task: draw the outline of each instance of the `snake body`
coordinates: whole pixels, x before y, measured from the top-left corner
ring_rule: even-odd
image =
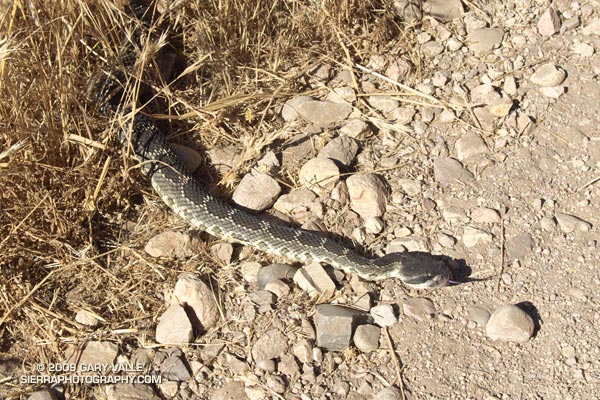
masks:
[[[244,210],[236,208],[210,194],[206,189],[186,168],[167,142],[164,135],[153,120],[145,114],[135,112],[129,122],[122,127],[120,138],[125,147],[132,152],[140,162],[142,172],[147,175],[155,191],[172,210],[195,227],[217,237],[250,246],[270,254],[305,263],[315,262],[326,263],[347,273],[354,273],[367,280],[379,280],[398,277],[407,285],[417,288],[426,288],[446,286],[450,273],[444,262],[431,254],[422,252],[393,253],[374,259],[367,258],[331,239],[310,231],[271,221],[266,221]],[[121,67],[100,78],[96,89],[95,100],[101,111],[108,116],[114,116],[121,106],[122,96],[127,85],[122,62]],[[132,59],[133,48],[124,50],[127,59]]]

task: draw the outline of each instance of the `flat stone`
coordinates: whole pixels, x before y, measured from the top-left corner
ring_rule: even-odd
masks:
[[[571,233],[575,231],[588,231],[591,229],[592,225],[586,221],[583,220],[578,217],[571,215],[563,213],[556,213],[555,217],[561,230],[566,233]]]
[[[440,245],[446,248],[453,248],[456,242],[456,238],[455,238],[451,235],[442,232],[438,232],[437,235],[437,240]]]
[[[423,321],[432,319],[437,313],[434,303],[428,298],[416,297],[418,298],[410,298],[406,300],[402,303],[402,306],[404,314],[415,319],[419,321]]]
[[[531,82],[539,86],[544,87],[554,87],[562,84],[566,77],[566,73],[564,70],[557,68],[554,64],[548,63],[539,67],[535,72],[530,78]]]
[[[485,327],[489,320],[491,315],[489,311],[483,308],[474,306],[469,306],[466,308],[468,315],[468,317],[482,327]]]
[[[291,122],[296,120],[299,116],[297,109],[300,105],[309,101],[315,100],[309,96],[300,95],[302,96],[297,96],[287,101],[283,106],[281,110],[281,115],[283,119],[287,122]]]
[[[543,36],[549,37],[559,32],[561,25],[561,21],[559,16],[555,9],[550,6],[541,16],[538,22],[537,27],[538,33]]]
[[[422,191],[422,184],[420,181],[413,179],[400,179],[399,178],[398,183],[402,191],[408,195],[413,197],[419,195]]]
[[[311,343],[308,339],[304,339],[299,342],[293,346],[293,354],[297,357],[300,362],[304,364],[311,363],[313,360],[313,347]]]
[[[467,132],[456,141],[455,145],[455,149],[457,154],[457,158],[461,161],[465,161],[472,158],[485,154],[488,150],[487,146],[483,140],[480,136],[473,132]]]
[[[310,100],[302,103],[296,107],[296,111],[301,118],[321,128],[332,128],[337,126],[349,116],[353,109],[350,105],[343,103],[337,103],[325,101]]]
[[[528,341],[534,333],[534,323],[532,318],[525,312],[517,306],[508,304],[498,307],[492,314],[486,326],[486,333],[489,338],[493,340],[523,343]]]
[[[327,304],[318,305],[314,318],[316,328],[317,346],[333,351],[342,351],[349,347],[352,335],[353,326],[356,320],[362,313],[345,307]]]
[[[229,265],[231,263],[234,249],[231,243],[221,242],[211,246],[210,251],[213,256],[220,261],[225,265]]]
[[[377,217],[369,217],[365,219],[364,224],[365,229],[367,233],[373,234],[377,234],[381,232],[384,228],[384,224],[381,218]]]
[[[197,332],[206,330],[216,325],[219,320],[220,316],[214,294],[210,288],[198,277],[192,273],[181,273],[173,291],[173,296],[177,303],[186,303],[190,308],[197,320],[198,326],[194,326]]]
[[[166,310],[160,318],[156,328],[155,339],[158,343],[168,344],[183,343],[190,343],[194,338],[193,326],[183,306],[179,304],[173,304]]]
[[[241,262],[239,265],[239,269],[243,277],[247,282],[252,283],[257,282],[258,272],[263,266],[258,262]]]
[[[522,233],[511,238],[507,240],[505,246],[507,258],[513,260],[523,258],[533,250],[534,242],[530,234],[526,233]]]
[[[57,398],[51,391],[47,390],[40,390],[42,391],[37,391],[31,394],[28,398],[28,400],[57,400]]]
[[[498,224],[501,222],[501,218],[500,213],[496,210],[489,208],[483,207],[479,207],[474,209],[471,213],[471,218],[474,222],[479,223],[483,223]]]
[[[282,213],[291,217],[296,221],[300,223],[304,223],[316,217],[321,217],[323,213],[323,208],[321,203],[318,199],[316,194],[307,188],[302,188],[298,189],[295,189],[279,197],[273,206],[274,209]]]
[[[221,174],[225,174],[230,171],[238,165],[241,159],[242,148],[237,147],[228,147],[224,148],[217,148],[207,151],[207,155],[208,155],[211,161],[212,166]]]
[[[371,173],[356,174],[349,177],[346,182],[350,199],[350,208],[364,218],[373,217],[380,217],[385,213],[386,203],[387,191],[379,176]]]
[[[372,400],[404,400],[405,396],[403,392],[396,386],[390,386],[381,390],[375,394],[372,398]]]
[[[299,172],[299,182],[310,190],[319,195],[329,194],[339,180],[340,176],[340,172],[338,167],[332,159],[318,157],[307,161],[302,167]]]
[[[245,208],[255,211],[262,211],[271,207],[275,202],[281,192],[281,188],[278,182],[270,176],[264,173],[247,173],[242,179],[236,188],[232,196],[232,200],[237,204]]]
[[[467,44],[470,50],[476,53],[487,53],[499,47],[502,43],[504,36],[503,30],[498,28],[479,28],[481,29],[476,29],[469,33],[467,40]]]
[[[356,100],[356,94],[354,89],[350,86],[342,86],[333,89],[333,91],[329,92],[326,98],[326,102],[327,101],[338,103],[354,103]]]
[[[394,239],[390,242],[386,248],[386,253],[391,253],[407,251],[419,251],[426,252],[430,251],[429,242],[427,238],[421,236],[415,235],[410,235],[408,236]]]
[[[379,349],[379,340],[381,329],[374,325],[367,324],[365,325],[361,325],[357,327],[353,337],[353,341],[356,347],[360,350],[367,353]]]
[[[159,396],[155,394],[153,387],[151,385],[134,383],[121,383],[117,384],[104,386],[104,390],[107,400],[160,400]]]
[[[348,119],[339,129],[340,135],[345,135],[352,138],[360,139],[366,136],[370,131],[369,125],[365,122],[359,119]]]
[[[399,321],[394,311],[393,307],[389,304],[383,304],[371,308],[370,313],[374,320],[376,324],[382,327],[388,327],[393,325]]]
[[[190,235],[183,233],[171,231],[165,231],[153,237],[149,240],[144,248],[144,251],[153,257],[161,257],[184,258],[193,256],[197,250],[196,241],[192,240]]]
[[[252,355],[255,360],[268,360],[276,358],[285,353],[288,349],[288,343],[287,338],[280,330],[275,328],[267,331],[260,336],[252,346]]]
[[[189,380],[192,377],[191,372],[184,358],[183,354],[179,351],[174,354],[169,356],[162,362],[160,367],[161,375],[165,378],[172,381],[178,381],[180,382]]]
[[[100,322],[96,316],[92,313],[88,311],[82,309],[77,312],[77,313],[75,317],[75,321],[83,325],[89,326],[90,327],[94,327],[98,326]]]
[[[350,166],[353,162],[358,151],[359,146],[356,140],[350,137],[344,135],[340,135],[329,142],[319,153],[318,157],[326,158],[337,161],[343,165]]]
[[[293,355],[289,354],[284,354],[280,357],[280,361],[278,362],[277,369],[280,373],[287,376],[292,380],[294,380],[300,376],[300,370],[298,364]]]
[[[333,296],[336,288],[335,284],[320,263],[312,263],[301,268],[294,276],[294,282],[312,297],[318,297],[322,299],[327,299]]]
[[[587,36],[592,35],[596,35],[600,36],[600,19],[597,19],[589,24],[582,28],[582,33]]]
[[[469,248],[475,246],[479,244],[484,244],[492,242],[493,237],[490,233],[470,226],[466,226],[463,231],[462,240],[465,246]]]
[[[442,187],[447,187],[462,182],[468,182],[473,180],[474,178],[473,174],[463,167],[463,166],[457,159],[446,157],[439,157],[434,162],[434,176],[436,181],[439,182]]]
[[[509,99],[503,99],[494,102],[488,105],[488,111],[492,116],[500,118],[507,116],[513,107],[513,101]]]
[[[277,298],[273,293],[266,290],[259,290],[261,291],[250,292],[248,295],[248,299],[254,304],[258,306],[270,306],[276,302]]]
[[[464,14],[464,10],[461,0],[428,0],[423,3],[423,12],[429,15],[442,21],[450,21],[456,18],[460,17]]]
[[[240,382],[234,381],[225,384],[221,387],[213,391],[210,396],[210,400],[247,400],[248,398],[244,389],[244,386]]]
[[[290,289],[288,285],[280,279],[276,279],[269,282],[265,285],[265,290],[266,290],[274,294],[277,298],[281,298],[286,296],[290,293]]]
[[[76,362],[78,366],[83,365],[114,365],[118,352],[118,348],[116,344],[108,341],[89,341],[86,345],[79,358],[75,360],[73,358],[77,354],[73,354],[68,357],[66,361],[70,363]]]
[[[278,263],[274,263],[259,269],[257,277],[257,282],[260,289],[265,289],[267,284],[275,280],[285,280],[289,281],[293,279],[294,276],[299,269],[287,264]]]
[[[390,96],[384,95],[373,95],[368,98],[369,104],[375,109],[384,113],[388,113],[399,107],[400,104],[399,101]]]
[[[444,46],[440,43],[436,41],[430,41],[426,43],[425,43],[420,46],[420,49],[423,55],[429,58],[433,58],[441,54],[444,50]]]

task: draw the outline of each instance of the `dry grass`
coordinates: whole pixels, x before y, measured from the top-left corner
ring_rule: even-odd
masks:
[[[60,361],[67,344],[80,345],[89,338],[104,338],[122,344],[143,340],[143,335],[151,331],[163,303],[163,292],[171,287],[178,270],[158,265],[139,251],[147,239],[175,220],[154,198],[142,178],[126,172],[124,161],[114,143],[114,132],[107,121],[97,117],[85,100],[87,81],[118,57],[124,28],[130,25],[118,2],[103,0],[68,0],[57,2],[38,0],[3,1],[0,17],[0,209],[0,360],[15,357],[28,371],[34,363]],[[165,126],[176,136],[183,136],[207,148],[228,144],[254,144],[246,158],[255,157],[276,138],[279,123],[270,109],[287,94],[306,91],[306,73],[321,63],[347,63],[347,54],[356,62],[364,62],[372,54],[399,41],[400,27],[379,1],[347,0],[300,1],[242,0],[180,1],[160,22],[156,31],[169,33],[173,47],[167,50],[188,61],[181,78],[169,86],[155,79],[148,82],[160,91],[171,113],[186,115],[186,121],[173,121]],[[87,331],[74,321],[75,311],[84,308],[104,317],[102,328]],[[151,80],[160,75],[160,66],[148,62],[142,78]],[[195,270],[207,264],[209,256],[202,256],[181,268]],[[129,334],[115,335],[114,329],[133,329]],[[17,391],[17,382],[7,381],[9,389]]]

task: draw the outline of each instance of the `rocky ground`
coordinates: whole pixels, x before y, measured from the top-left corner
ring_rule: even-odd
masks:
[[[425,251],[444,255],[459,284],[429,291],[410,290],[394,278],[375,283],[316,264],[293,265],[245,247],[217,241],[207,242],[205,235],[187,230],[187,224],[167,211],[154,196],[138,221],[161,220],[160,228],[129,227],[128,235],[144,239],[144,247],[130,253],[130,266],[147,263],[155,268],[157,280],[166,264],[184,273],[158,289],[164,308],[134,340],[121,340],[125,333],[114,330],[68,350],[64,359],[50,361],[76,365],[125,363],[144,365],[137,375],[161,376],[161,383],[97,385],[87,393],[108,398],[247,399],[593,399],[600,388],[600,347],[595,327],[599,322],[598,227],[600,220],[600,147],[598,102],[600,97],[600,5],[594,2],[511,1],[478,6],[458,1],[427,1],[422,12],[398,0],[395,10],[406,20],[425,18],[414,42],[427,67],[422,79],[415,78],[413,63],[391,50],[349,70],[343,65],[323,63],[307,73],[313,94],[293,96],[273,109],[285,123],[272,142],[235,185],[231,202],[309,229],[330,232],[366,254],[380,255],[398,251]],[[222,146],[207,152],[216,174],[227,177],[245,159],[243,146]],[[93,332],[103,325],[103,316],[82,308],[74,318],[85,331]],[[71,386],[59,386],[30,395],[31,399],[78,396]],[[203,159],[190,148],[176,148],[194,170]]]

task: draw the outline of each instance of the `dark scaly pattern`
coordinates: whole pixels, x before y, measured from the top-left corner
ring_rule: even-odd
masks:
[[[251,246],[268,253],[303,262],[324,262],[349,273],[355,273],[368,280],[376,280],[397,277],[410,286],[421,288],[443,286],[448,282],[449,271],[443,262],[430,254],[417,252],[390,254],[377,259],[368,259],[330,239],[309,231],[262,220],[246,211],[235,208],[211,195],[184,167],[181,161],[168,145],[164,136],[152,119],[137,112],[130,123],[122,128],[121,138],[141,162],[141,171],[149,177],[153,187],[162,199],[173,211],[196,227],[218,237]],[[107,115],[113,115],[119,106],[126,82],[123,69],[116,69],[98,86],[100,110]],[[135,49],[129,41],[124,47],[124,61],[121,66],[131,66]],[[137,8],[134,16],[144,15],[141,8]]]

